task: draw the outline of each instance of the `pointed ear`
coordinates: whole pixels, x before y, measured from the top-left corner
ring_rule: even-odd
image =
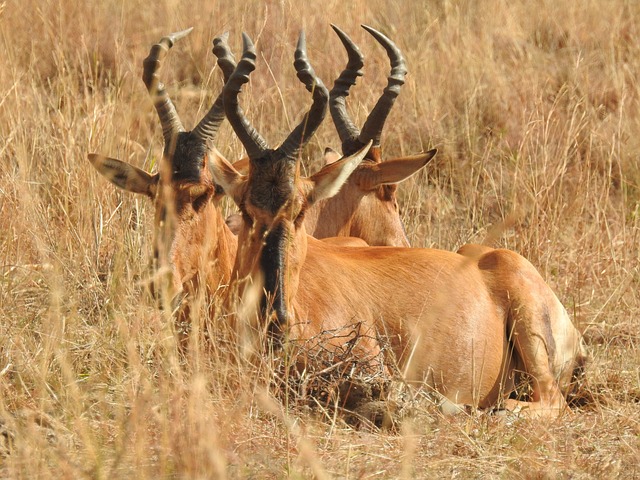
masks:
[[[216,184],[220,185],[227,195],[231,197],[237,205],[241,202],[242,187],[246,181],[246,176],[238,172],[216,149],[212,149],[208,154],[208,167]]]
[[[400,183],[416,173],[425,166],[436,154],[438,150],[434,149],[424,153],[407,157],[398,158],[373,165],[368,168],[359,170],[356,174],[356,182],[361,189],[366,190],[372,190],[381,185]]]
[[[313,187],[307,197],[310,205],[320,200],[330,198],[337,194],[340,189],[363,159],[371,146],[372,140],[367,145],[351,156],[345,157],[340,160],[326,166],[308,179],[312,181]]]
[[[233,167],[240,173],[244,175],[248,174],[249,170],[249,157],[245,157],[233,163]]]
[[[242,215],[235,213],[228,216],[225,221],[227,225],[233,234],[237,236],[240,232],[242,228],[243,222]]]
[[[155,196],[158,179],[158,174],[152,175],[140,169],[122,161],[97,154],[89,154],[88,159],[98,172],[118,187],[130,192],[147,195],[151,198]]]
[[[330,147],[326,147],[324,154],[324,159],[325,165],[328,165],[334,163],[340,159],[341,155]]]

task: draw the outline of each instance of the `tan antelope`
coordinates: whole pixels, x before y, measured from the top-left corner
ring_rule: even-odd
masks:
[[[436,149],[416,155],[383,161],[380,145],[381,133],[388,115],[399,93],[407,71],[401,51],[391,40],[371,27],[363,26],[385,49],[390,59],[391,67],[387,86],[365,122],[361,132],[347,113],[345,101],[351,86],[355,85],[357,77],[361,76],[364,59],[359,49],[343,31],[332,25],[348,53],[348,64],[335,82],[329,98],[330,111],[341,141],[343,156],[354,154],[370,141],[374,143],[362,162],[350,176],[346,183],[334,197],[322,200],[311,206],[305,214],[305,225],[307,232],[317,238],[340,237],[356,237],[373,246],[410,246],[401,220],[396,196],[397,184],[405,180],[423,168],[435,155]],[[232,215],[226,220],[236,235],[241,227],[241,215]],[[329,164],[338,160],[340,155],[328,147],[325,153],[325,163]],[[248,167],[248,161],[244,159],[233,166],[243,173]]]
[[[127,191],[145,195],[153,201],[155,206],[154,257],[157,270],[156,283],[160,283],[166,302],[172,302],[172,308],[180,307],[176,318],[178,331],[183,334],[188,329],[189,301],[181,301],[193,296],[204,286],[209,297],[229,285],[237,247],[237,239],[227,227],[218,204],[223,193],[214,183],[208,167],[209,152],[215,149],[214,143],[218,129],[224,118],[221,93],[209,111],[191,132],[186,131],[166,90],[157,75],[161,62],[175,42],[187,35],[192,28],[165,36],[151,48],[149,55],[144,61],[143,79],[157,111],[163,131],[164,149],[158,173],[152,175],[125,162],[91,153],[88,158],[97,171],[117,186]],[[213,52],[218,56],[218,64],[227,79],[235,67],[235,61],[226,44],[226,35],[216,39]]]
[[[89,159],[93,166],[112,183],[129,192],[145,195],[153,201],[155,209],[154,229],[154,263],[157,270],[151,286],[155,292],[163,295],[162,302],[177,310],[176,324],[181,344],[185,341],[189,325],[190,301],[204,288],[211,315],[215,314],[215,306],[223,304],[228,291],[237,248],[237,238],[226,225],[219,205],[223,192],[213,181],[208,167],[210,151],[215,150],[214,143],[218,129],[224,118],[221,93],[207,114],[191,132],[186,132],[169,95],[157,75],[161,62],[176,42],[190,33],[192,29],[169,34],[154,45],[144,63],[143,79],[158,113],[163,131],[164,145],[163,157],[159,165],[159,172],[153,175],[123,161],[91,153]],[[227,43],[227,34],[214,39],[213,53],[218,57],[218,64],[227,80],[235,66],[235,61]],[[327,239],[327,241],[350,245],[355,240]],[[218,295],[217,302],[212,301],[214,293]]]
[[[306,234],[304,216],[313,204],[336,194],[369,150],[370,143],[352,155],[330,164],[309,178],[301,178],[298,152],[323,119],[329,93],[298,50],[295,64],[298,76],[313,93],[313,104],[308,115],[306,133],[299,124],[279,149],[270,149],[257,131],[239,114],[238,94],[255,68],[255,49],[245,34],[243,56],[223,90],[226,115],[249,155],[249,172],[244,176],[221,156],[211,155],[213,177],[240,208],[244,221],[240,234],[235,270],[242,283],[260,282],[264,289],[259,316],[276,342],[322,338],[322,333],[358,324],[352,331],[364,339],[356,353],[366,361],[377,358],[381,348],[376,338],[387,338],[386,362],[396,362],[408,383],[430,387],[454,402],[486,408],[500,405],[538,415],[556,415],[566,408],[565,394],[571,388],[573,373],[579,371],[586,355],[581,337],[558,299],[528,260],[508,250],[480,247],[469,256],[439,250],[386,247],[345,247],[324,243]],[[514,389],[515,372],[524,372],[530,376],[533,394],[530,403],[507,398]],[[344,338],[327,338],[328,346],[339,347]],[[370,368],[380,368],[374,359]]]
[[[390,60],[391,68],[386,88],[367,118],[360,131],[347,113],[346,102],[350,87],[355,85],[357,77],[362,76],[363,56],[358,48],[345,33],[336,26],[332,26],[348,53],[348,63],[330,90],[329,109],[341,141],[343,156],[353,155],[372,140],[374,144],[367,152],[365,157],[335,196],[316,203],[306,215],[305,226],[310,234],[318,238],[337,236],[349,236],[361,238],[373,246],[410,246],[400,217],[396,194],[397,185],[423,168],[436,153],[435,149],[422,154],[383,161],[380,140],[383,127],[403,84],[407,69],[400,49],[387,37],[371,27],[363,26],[385,49]],[[337,161],[339,154],[328,150],[325,156],[328,164]]]

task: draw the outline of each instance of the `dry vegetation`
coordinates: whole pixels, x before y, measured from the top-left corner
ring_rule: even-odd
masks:
[[[307,11],[298,2],[132,1],[73,2],[24,0],[0,3],[0,414],[0,476],[18,478],[225,478],[299,478],[490,477],[529,478],[640,477],[640,254],[640,3],[628,0],[382,2],[377,0],[324,1]],[[533,421],[481,415],[443,416],[427,404],[418,407],[393,431],[355,430],[338,417],[276,403],[265,387],[269,364],[257,366],[228,361],[223,343],[208,351],[195,347],[189,366],[180,366],[170,321],[144,297],[153,217],[149,201],[116,190],[88,166],[87,153],[99,151],[152,170],[161,152],[161,131],[141,79],[141,64],[151,44],[167,33],[194,25],[194,32],[174,49],[160,72],[187,126],[200,117],[220,89],[221,77],[210,51],[212,37],[229,29],[231,45],[238,51],[242,29],[258,41],[259,66],[242,101],[249,116],[267,138],[276,143],[311,102],[290,66],[299,28],[306,27],[310,58],[318,74],[331,86],[346,58],[328,23],[334,22],[350,34],[366,55],[365,76],[348,99],[352,115],[362,120],[384,86],[388,65],[383,51],[358,25],[364,22],[387,33],[404,51],[411,73],[383,135],[387,155],[408,154],[436,146],[440,152],[426,173],[399,188],[405,223],[413,245],[455,249],[469,240],[507,246],[529,258],[557,293],[587,337],[592,358],[587,368],[586,403],[558,421]],[[326,122],[307,150],[310,168],[315,168],[325,145],[340,146],[331,123]],[[244,154],[226,124],[218,145],[231,159]]]

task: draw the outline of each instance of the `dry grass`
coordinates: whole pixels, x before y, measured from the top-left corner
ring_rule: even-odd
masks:
[[[134,1],[72,2],[26,0],[0,3],[0,359],[1,476],[16,478],[159,478],[292,478],[495,477],[523,478],[640,476],[640,269],[640,78],[640,4],[626,0],[401,2],[327,0],[307,10],[294,2],[153,2],[153,8]],[[242,29],[258,41],[259,67],[241,101],[251,119],[271,143],[279,142],[311,101],[292,73],[292,55],[299,27],[306,27],[311,62],[328,85],[346,61],[328,22],[344,28],[366,53],[365,76],[349,98],[352,115],[362,120],[384,86],[388,64],[381,48],[356,26],[363,22],[383,30],[400,45],[411,73],[383,134],[388,156],[438,147],[440,152],[428,172],[400,187],[405,223],[413,245],[454,249],[468,241],[486,241],[512,248],[529,258],[553,287],[589,340],[592,359],[587,368],[589,403],[563,419],[542,422],[473,415],[445,417],[423,404],[392,433],[351,429],[338,417],[288,408],[273,400],[266,386],[271,366],[232,362],[222,342],[209,351],[195,349],[189,367],[180,366],[170,320],[144,298],[141,285],[147,277],[152,213],[147,201],[114,190],[88,166],[87,152],[100,151],[150,169],[161,153],[161,132],[139,75],[150,45],[168,32],[195,25],[194,33],[175,47],[161,73],[187,126],[207,109],[221,82],[209,45],[214,35],[230,29],[232,46],[239,50]],[[326,121],[306,152],[315,159],[326,145],[339,146],[332,124]],[[231,159],[243,155],[240,145],[225,125],[218,145]]]

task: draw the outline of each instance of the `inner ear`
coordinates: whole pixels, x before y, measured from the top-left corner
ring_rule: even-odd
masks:
[[[413,175],[426,166],[429,161],[433,158],[437,151],[434,149],[424,153],[406,157],[397,158],[373,165],[368,165],[359,169],[355,174],[355,178],[356,182],[360,188],[366,191],[372,190],[382,185],[388,185],[400,183]]]
[[[242,196],[247,179],[246,175],[239,173],[215,148],[208,153],[208,166],[215,183],[221,186],[226,194],[230,196],[238,206],[242,201]]]
[[[116,186],[132,193],[143,194],[153,198],[155,195],[158,179],[158,174],[152,175],[134,166],[120,160],[96,154],[89,154],[88,158],[91,163],[99,173]]]
[[[359,165],[369,149],[372,143],[370,140],[367,145],[353,155],[346,157],[326,166],[308,179],[313,183],[313,187],[307,195],[307,200],[310,205],[320,200],[330,198],[336,195],[352,173]]]
[[[328,165],[334,163],[340,159],[341,155],[330,147],[327,147],[325,150],[323,157],[324,157],[324,161],[325,165]]]
[[[236,171],[244,175],[248,174],[249,168],[249,157],[245,157],[233,163],[233,167],[237,170]]]

